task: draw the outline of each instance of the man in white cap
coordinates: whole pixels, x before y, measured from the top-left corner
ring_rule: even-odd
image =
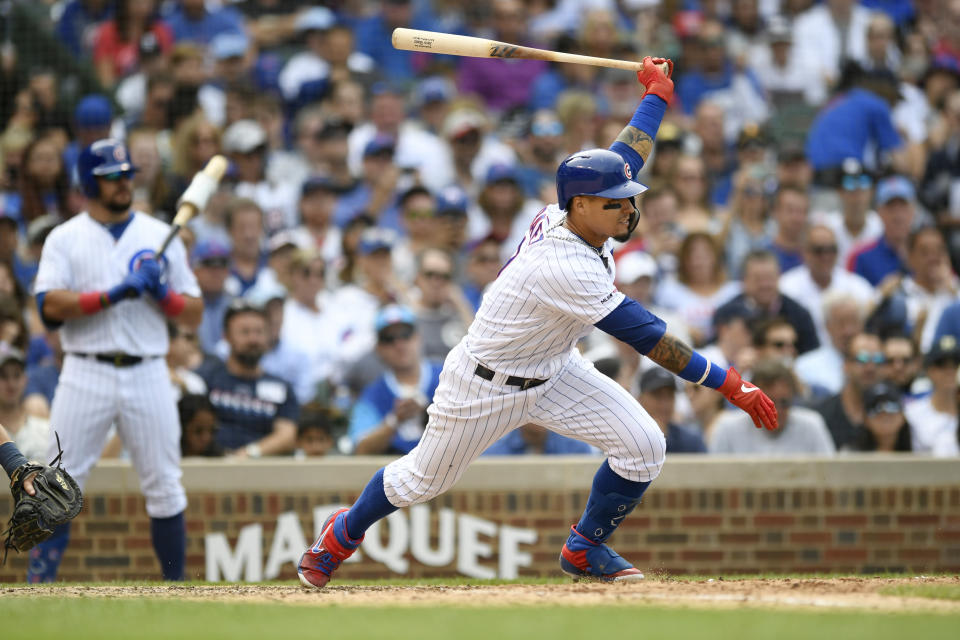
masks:
[[[244,119],[234,122],[224,132],[222,144],[236,170],[236,181],[235,194],[239,197],[248,198],[255,201],[261,208],[263,212],[265,230],[269,235],[295,226],[297,222],[297,204],[299,193],[299,185],[283,181],[267,180],[268,147],[266,130],[255,120]]]

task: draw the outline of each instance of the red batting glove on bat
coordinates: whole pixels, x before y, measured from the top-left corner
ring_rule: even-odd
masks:
[[[669,104],[672,98],[674,89],[674,82],[670,79],[673,69],[673,64],[672,60],[663,58],[654,58],[647,56],[642,61],[643,69],[637,72],[639,82],[644,85],[646,90],[644,95],[651,94],[661,97],[665,102]],[[665,63],[668,67],[667,74],[663,72],[659,65]]]
[[[757,429],[766,427],[770,431],[778,428],[778,418],[776,408],[773,402],[762,390],[750,383],[743,381],[740,374],[731,366],[727,372],[725,382],[717,389],[727,400],[750,415]]]

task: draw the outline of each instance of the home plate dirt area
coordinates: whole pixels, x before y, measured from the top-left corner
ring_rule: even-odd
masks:
[[[247,603],[259,602],[317,606],[449,606],[488,607],[525,605],[536,606],[654,605],[705,608],[714,607],[864,609],[903,612],[932,611],[960,614],[960,600],[919,596],[917,589],[955,592],[960,586],[960,576],[938,577],[913,576],[907,577],[761,578],[708,578],[698,579],[648,578],[642,581],[608,584],[586,582],[559,584],[507,584],[445,585],[441,584],[379,585],[332,584],[323,590],[307,590],[299,586],[259,584],[204,585],[90,586],[64,584],[39,587],[21,586],[0,588],[0,598],[36,597],[81,598],[172,598],[184,600]]]

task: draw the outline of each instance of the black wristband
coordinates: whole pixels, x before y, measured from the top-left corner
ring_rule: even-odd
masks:
[[[27,458],[22,454],[13,442],[7,442],[0,445],[0,464],[10,478],[14,472],[17,468],[28,462]]]

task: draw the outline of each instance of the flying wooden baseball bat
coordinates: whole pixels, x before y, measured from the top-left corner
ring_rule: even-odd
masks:
[[[216,155],[211,158],[203,169],[195,175],[191,183],[184,192],[179,201],[177,212],[172,222],[170,230],[157,252],[155,259],[159,260],[179,231],[184,226],[198,213],[204,209],[210,197],[216,190],[228,167],[228,160],[223,155]]]
[[[468,36],[404,28],[396,28],[392,35],[392,43],[395,49],[471,57],[532,59],[556,62],[572,63],[637,71],[643,68],[642,62],[603,58],[527,47],[486,39]],[[667,73],[667,64],[660,64],[661,68]]]

